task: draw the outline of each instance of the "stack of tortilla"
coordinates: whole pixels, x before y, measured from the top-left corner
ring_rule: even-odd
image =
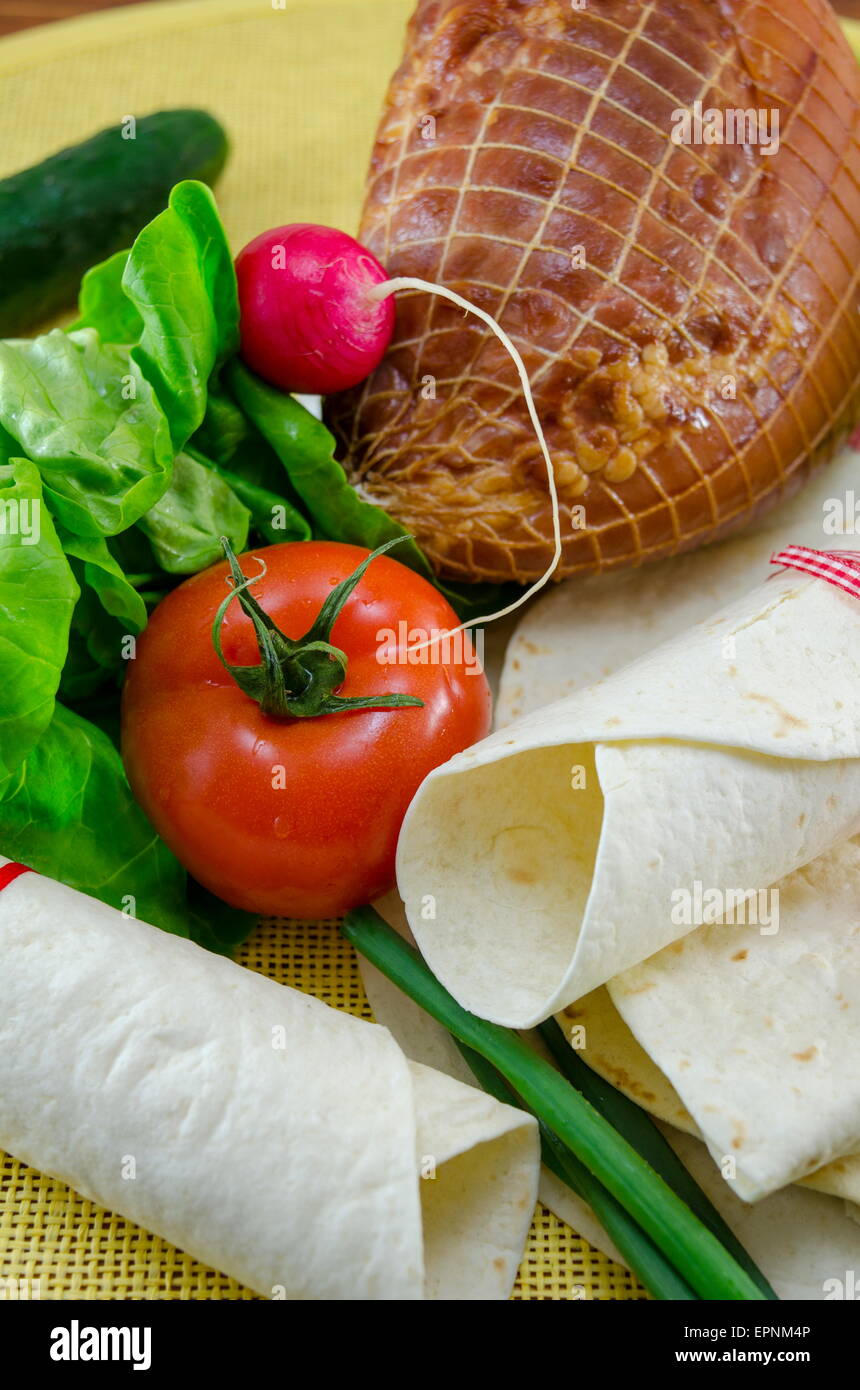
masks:
[[[789,570],[767,570],[769,553],[792,541],[830,549],[857,544],[852,533],[830,536],[821,521],[858,477],[858,457],[850,453],[764,531],[644,573],[564,586],[530,610],[508,648],[496,733],[430,775],[411,806],[400,841],[397,879],[412,932],[432,969],[466,1008],[508,1026],[527,1027],[555,1013],[589,1063],[671,1126],[705,1140],[692,1166],[784,1297],[836,1297],[860,1258],[860,1229],[851,1218],[860,1199],[860,647],[860,602],[821,581]],[[367,979],[375,1011],[414,1044],[416,1018],[388,1015],[388,991]],[[447,1064],[423,1025],[426,1056]],[[551,1205],[570,1214],[569,1199],[546,1188]],[[579,1228],[607,1246],[580,1210]],[[686,1158],[698,1146],[677,1134]]]

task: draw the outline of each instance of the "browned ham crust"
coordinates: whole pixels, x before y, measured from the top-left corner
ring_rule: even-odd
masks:
[[[732,528],[802,483],[812,467],[830,456],[860,407],[860,152],[857,147],[860,71],[826,0],[590,0],[582,11],[561,0],[422,0],[410,24],[405,57],[391,83],[373,154],[360,237],[395,275],[415,275],[445,284],[498,317],[524,356],[558,476],[565,536],[561,574],[612,569],[697,546]],[[401,293],[395,339],[387,358],[365,385],[330,402],[329,413],[353,485],[411,529],[440,572],[456,578],[529,581],[543,572],[551,553],[551,520],[545,471],[509,357],[481,324],[435,298]],[[673,113],[698,101],[706,109],[779,111],[780,149],[769,156],[756,144],[675,144]]]

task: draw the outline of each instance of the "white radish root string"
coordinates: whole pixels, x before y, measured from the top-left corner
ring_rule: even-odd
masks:
[[[545,586],[560,562],[562,551],[560,515],[554,468],[535,405],[527,372],[521,355],[509,337],[492,316],[450,289],[413,277],[395,277],[374,287],[369,293],[369,299],[378,300],[408,289],[426,292],[445,299],[480,319],[495,335],[509,354],[517,369],[532,425],[546,465],[549,494],[551,503],[554,541],[554,554],[544,574],[530,586],[512,603],[492,614],[472,619],[445,633],[406,648],[404,655],[422,650],[467,629],[495,621],[513,613]]]

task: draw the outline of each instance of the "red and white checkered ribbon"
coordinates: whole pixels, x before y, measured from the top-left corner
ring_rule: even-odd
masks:
[[[790,546],[771,555],[770,563],[810,574],[823,580],[860,600],[860,551],[824,551],[801,546]]]

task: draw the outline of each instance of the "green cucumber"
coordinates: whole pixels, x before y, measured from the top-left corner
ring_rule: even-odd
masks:
[[[227,136],[218,121],[204,110],[186,109],[161,112],[125,121],[0,182],[0,338],[21,335],[74,302],[85,270],[130,245],[139,231],[166,206],[171,187],[182,179],[197,179],[211,185],[221,170],[228,152]]]

